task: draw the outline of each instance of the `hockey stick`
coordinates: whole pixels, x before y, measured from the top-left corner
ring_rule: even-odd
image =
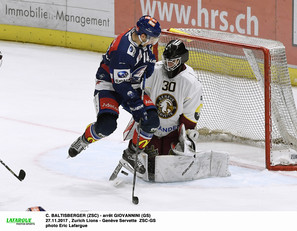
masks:
[[[21,181],[24,180],[24,179],[26,175],[25,171],[22,169],[20,170],[19,175],[16,175],[4,162],[0,159],[1,164],[7,168],[13,175]]]
[[[137,142],[136,149],[136,154],[134,166],[133,180],[132,195],[132,201],[134,204],[138,204],[139,203],[139,199],[136,195],[135,197],[135,193],[136,175],[137,174],[136,171],[138,158],[139,150],[140,150],[139,147],[140,134],[141,122],[141,118],[138,125],[139,130],[138,128]],[[142,89],[141,96],[142,101],[144,98],[145,84],[146,76],[146,72],[144,72],[143,77]]]
[[[135,192],[136,176],[136,171],[138,158],[139,150],[139,146],[140,134],[141,120],[140,118],[139,124],[139,128],[138,132],[137,141],[136,154],[134,166],[133,179],[132,196],[132,201],[134,204],[138,204],[139,202],[139,198],[136,196],[135,195],[134,190]]]

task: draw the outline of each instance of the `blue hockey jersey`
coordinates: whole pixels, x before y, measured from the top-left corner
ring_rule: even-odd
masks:
[[[134,28],[124,33],[121,34],[112,42],[107,51],[103,56],[103,58],[96,74],[97,82],[101,84],[101,87],[96,88],[96,90],[109,90],[117,92],[122,98],[124,103],[139,97],[139,92],[135,89],[139,88],[140,83],[142,79],[144,72],[146,72],[146,76],[147,78],[153,73],[156,60],[154,55],[151,50],[151,45],[145,47],[139,46],[132,39],[132,33],[134,32]]]

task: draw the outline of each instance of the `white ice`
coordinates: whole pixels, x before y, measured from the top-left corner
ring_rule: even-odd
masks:
[[[140,203],[136,206],[131,202],[132,180],[132,175],[126,176],[119,174],[123,183],[116,187],[107,181],[128,143],[122,141],[122,133],[131,115],[121,110],[117,130],[110,136],[92,145],[80,155],[72,159],[67,159],[67,151],[70,145],[84,130],[87,125],[95,120],[95,111],[93,105],[93,94],[95,74],[101,59],[101,54],[85,51],[12,42],[0,41],[0,49],[4,55],[3,64],[0,70],[0,158],[17,173],[22,169],[26,170],[27,175],[24,181],[20,182],[0,164],[0,211],[24,211],[31,206],[40,206],[49,211],[83,211],[87,210],[102,211],[296,211],[297,205],[297,178],[295,174],[268,171],[262,168],[249,168],[230,165],[231,176],[223,178],[212,178],[180,183],[149,183],[137,178],[135,194],[139,197]],[[216,150],[227,151],[231,152],[231,161],[237,161],[236,154],[250,155],[252,160],[259,149],[247,146],[224,144],[212,144],[208,148]],[[297,90],[294,89],[295,99],[297,98]]]

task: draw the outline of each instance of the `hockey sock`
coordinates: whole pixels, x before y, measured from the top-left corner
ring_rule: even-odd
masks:
[[[150,141],[153,135],[153,133],[148,133],[144,131],[141,129],[140,128],[139,141],[139,149],[142,150],[145,148]],[[138,129],[135,129],[132,140],[133,145],[136,146],[137,146]]]
[[[104,137],[105,136],[96,134],[95,130],[94,129],[94,124],[96,123],[92,123],[88,125],[86,129],[84,134],[84,138],[90,143],[91,143],[95,142]]]

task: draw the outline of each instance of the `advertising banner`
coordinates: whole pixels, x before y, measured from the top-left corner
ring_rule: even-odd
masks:
[[[163,28],[176,27],[197,28],[201,28],[224,31],[234,33],[253,36],[270,37],[275,31],[275,18],[273,17],[267,20],[267,18],[275,15],[275,3],[268,0],[259,1],[253,0],[247,1],[236,1],[236,5],[233,0],[227,0],[223,1],[217,0],[210,1],[202,0],[186,0],[182,1],[174,0],[169,1],[141,0],[137,0],[135,6],[137,12],[136,19],[143,14],[148,14],[157,18],[162,24]],[[122,9],[121,5],[124,5],[126,1],[115,1],[119,5],[118,9]],[[116,32],[123,26],[117,23],[116,28]],[[260,26],[263,28],[267,28],[267,30],[260,30]]]
[[[296,46],[297,46],[297,0],[293,0],[293,45]]]
[[[114,37],[114,0],[104,1],[106,0],[88,0],[84,1],[74,0],[55,0],[51,1],[45,0],[34,1],[6,0],[1,0],[0,5],[0,24],[16,25],[21,26],[35,27],[49,29],[80,33],[105,36],[110,37]]]
[[[286,0],[276,0],[278,1],[264,0],[260,1],[256,0],[243,1],[231,0],[214,0],[210,1],[204,0],[110,0],[87,0],[83,1],[77,0],[40,0],[36,1],[20,0],[1,0],[0,5],[0,25],[15,25],[19,26],[49,29],[60,31],[72,32],[96,36],[103,36],[111,38],[134,26],[137,20],[143,15],[148,14],[158,19],[162,28],[185,28],[208,29],[250,36],[281,41],[286,47],[287,57],[289,66],[296,68],[297,64],[297,0],[288,1]],[[79,45],[80,38],[75,42]],[[93,44],[87,47],[93,47]]]
[[[297,66],[297,32],[297,0],[290,1],[282,0],[273,1],[269,0],[264,0],[260,1],[256,0],[243,1],[231,0],[214,0],[210,1],[204,0],[138,0],[134,1],[130,0],[115,0],[115,17],[116,21],[115,28],[115,33],[118,34],[136,22],[141,15],[148,14],[158,19],[162,28],[185,28],[208,29],[233,33],[249,36],[275,40],[281,41],[286,47],[288,62],[291,65]],[[293,20],[295,21],[293,32]],[[132,6],[127,9],[127,5]],[[294,19],[292,16],[292,10],[294,15]],[[294,10],[291,9],[294,4]]]

